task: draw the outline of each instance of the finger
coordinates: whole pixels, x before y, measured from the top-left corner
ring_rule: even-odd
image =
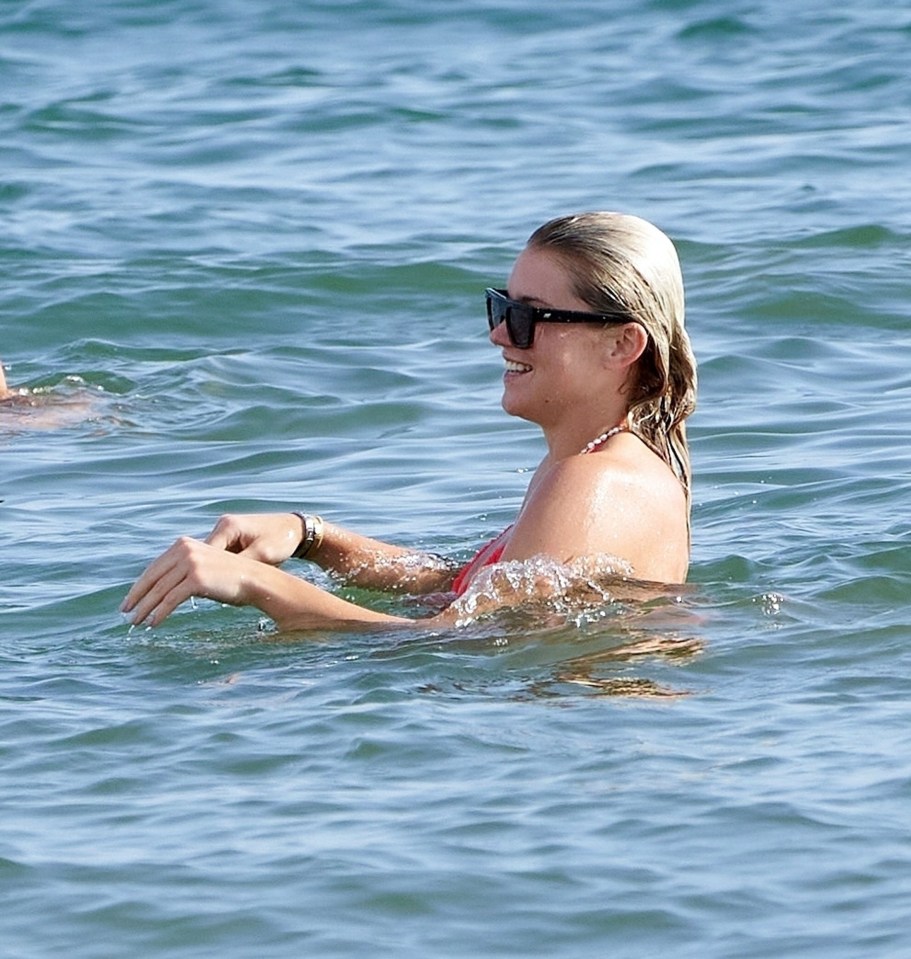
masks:
[[[183,603],[193,598],[194,593],[185,579],[180,581],[177,585],[166,593],[158,604],[152,610],[144,620],[149,627],[157,627]]]
[[[179,604],[182,584],[186,577],[180,565],[176,563],[166,567],[159,566],[157,576],[146,584],[133,600],[132,608],[126,612],[132,612],[131,622],[135,625],[148,621],[153,613],[161,607],[170,596],[171,600],[171,610]],[[183,586],[183,598],[188,598],[187,584]],[[158,622],[165,617],[160,615]]]
[[[176,588],[185,577],[183,562],[195,542],[186,537],[181,537],[146,569],[129,592],[120,608],[125,613],[133,612],[132,622],[136,624],[144,621],[151,611],[159,605],[163,597]],[[185,592],[184,597],[171,604],[171,610],[192,593]]]
[[[172,564],[171,559],[171,550],[169,549],[150,564],[136,581],[128,592],[119,609],[123,612],[129,612],[145,594],[149,591]]]
[[[222,515],[218,520],[212,530],[206,538],[204,542],[218,549],[229,551],[236,538],[236,534],[232,529],[233,524],[230,516],[226,515]]]
[[[136,604],[132,619],[134,626],[145,622],[151,625],[157,625],[162,621],[182,602],[192,596],[192,589],[181,567],[175,565],[162,576]]]

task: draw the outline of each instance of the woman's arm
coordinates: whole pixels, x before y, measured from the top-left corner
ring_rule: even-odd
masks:
[[[192,597],[202,597],[233,605],[252,605],[273,619],[280,629],[334,627],[349,623],[410,623],[408,619],[381,613],[358,606],[272,566],[244,555],[238,555],[188,537],[181,537],[148,567],[130,590],[121,607],[122,612],[130,614],[133,625],[157,626],[182,603]]]
[[[386,590],[400,590],[415,594],[449,590],[457,569],[440,556],[396,546],[367,537],[331,523],[324,523],[323,539],[319,548],[311,551],[306,557],[327,570],[343,576],[346,582],[359,587]]]
[[[423,593],[447,590],[456,570],[440,556],[396,546],[358,534],[332,523],[324,522],[322,541],[308,552],[306,559],[313,561],[325,569],[341,576],[350,584],[365,588]],[[206,543],[219,549],[273,565],[279,565],[291,558],[301,541],[303,530],[302,518],[293,513],[227,514],[221,517],[207,538]]]

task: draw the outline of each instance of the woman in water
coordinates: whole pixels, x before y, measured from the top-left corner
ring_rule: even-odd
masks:
[[[486,291],[491,343],[500,348],[505,363],[503,408],[541,426],[548,450],[535,472],[515,521],[459,571],[439,558],[364,537],[308,513],[223,515],[204,542],[183,536],[148,567],[129,592],[121,608],[135,624],[159,625],[178,605],[194,596],[260,608],[282,629],[328,628],[353,624],[414,623],[409,619],[361,607],[277,567],[292,557],[306,558],[358,587],[419,593],[451,591],[455,601],[490,564],[543,558],[563,565],[609,558],[631,579],[668,584],[684,582],[689,558],[690,465],[684,422],[695,406],[696,367],[684,325],[684,291],[679,262],[673,244],[660,230],[638,217],[604,212],[566,216],[550,221],[534,232],[512,268],[507,289]],[[435,620],[452,623],[457,602]]]

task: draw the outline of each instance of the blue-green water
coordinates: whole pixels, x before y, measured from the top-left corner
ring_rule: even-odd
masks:
[[[911,954],[910,588],[911,398],[910,10],[905,3],[744,0],[372,2],[5,0],[0,7],[0,353],[12,382],[42,392],[44,406],[0,414],[0,748],[2,779],[0,952],[5,957],[567,957],[903,957]],[[129,631],[116,610],[132,578],[178,533],[205,534],[221,511],[308,507],[370,534],[463,556],[511,520],[542,447],[536,430],[499,410],[501,359],[487,342],[480,291],[501,282],[528,232],[549,216],[583,208],[623,209],[649,217],[677,241],[688,282],[689,327],[701,364],[700,406],[691,428],[695,480],[692,585],[678,603],[614,610],[555,628],[517,617],[446,633],[339,634],[275,643],[253,612],[199,603],[152,632]],[[404,598],[355,594],[380,608],[407,609]]]

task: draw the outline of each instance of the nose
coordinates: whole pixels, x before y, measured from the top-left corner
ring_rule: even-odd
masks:
[[[511,345],[508,335],[505,321],[495,326],[489,333],[489,340],[494,346],[505,347]]]

